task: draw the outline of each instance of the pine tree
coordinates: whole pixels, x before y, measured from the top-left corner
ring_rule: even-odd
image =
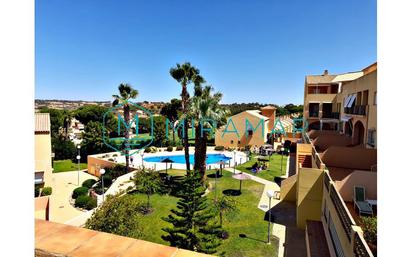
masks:
[[[177,204],[177,209],[172,209],[170,214],[162,219],[172,224],[173,227],[162,228],[166,232],[169,234],[161,237],[165,240],[170,242],[171,246],[178,247],[194,251],[211,254],[216,252],[216,248],[220,245],[221,241],[219,237],[222,233],[221,226],[216,222],[214,212],[210,207],[211,205],[207,197],[203,196],[206,189],[202,184],[200,176],[198,172],[189,172],[181,184],[181,190],[179,194],[180,199]]]

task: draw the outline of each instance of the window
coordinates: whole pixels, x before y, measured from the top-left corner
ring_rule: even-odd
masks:
[[[240,145],[240,141],[238,140],[237,144],[238,142],[238,145]]]
[[[248,132],[248,136],[252,136],[253,134],[253,130],[249,129]]]
[[[342,246],[339,240],[339,238],[334,225],[332,219],[330,219],[330,212],[329,215],[329,233],[331,237],[335,252],[337,257],[345,257]]]
[[[230,144],[233,144],[235,142],[232,140],[231,139]]]
[[[376,131],[375,129],[369,129],[368,132],[367,140],[367,144],[370,146],[375,147],[375,143]]]
[[[375,90],[374,94],[374,98],[373,103],[375,105],[377,105],[377,93]]]

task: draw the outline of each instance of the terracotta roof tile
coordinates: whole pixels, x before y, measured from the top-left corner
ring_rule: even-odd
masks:
[[[42,133],[46,132],[50,132],[50,117],[49,113],[35,113],[35,133],[38,132]]]

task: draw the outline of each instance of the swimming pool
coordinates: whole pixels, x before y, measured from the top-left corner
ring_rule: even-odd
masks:
[[[143,158],[144,161],[149,162],[161,162],[165,159],[168,158],[173,161],[173,163],[185,164],[185,158],[184,154],[180,154],[182,155],[161,155]],[[220,161],[225,161],[225,162],[233,158],[229,157],[228,157],[223,154],[207,154],[206,160],[206,164],[212,164],[216,163]],[[194,164],[194,155],[190,153],[189,158],[191,164]]]

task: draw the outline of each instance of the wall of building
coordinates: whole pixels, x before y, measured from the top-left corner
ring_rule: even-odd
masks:
[[[100,172],[98,171],[102,168],[113,167],[115,166],[115,163],[102,159],[98,158],[98,155],[93,155],[95,156],[88,156],[87,159],[88,169],[88,173],[97,177],[100,177]]]
[[[323,186],[323,171],[318,169],[306,168],[300,168],[298,172],[298,176],[296,188],[297,194],[297,199],[296,203],[297,207],[297,226],[301,229],[305,229],[306,224],[306,220],[311,220],[320,221],[321,219],[322,196]]]
[[[44,171],[44,179],[46,187],[51,181],[52,167],[52,160],[51,156],[52,152],[51,145],[51,138],[50,134],[35,134],[35,172],[38,171]]]
[[[354,190],[354,186],[363,186],[366,191],[366,198],[368,199],[377,200],[377,172],[363,171],[359,170],[355,170],[342,181],[334,181],[337,189],[344,201],[353,201]]]
[[[243,147],[248,145],[253,146],[259,146],[263,145],[266,141],[266,136],[268,132],[267,123],[263,122],[255,131],[252,136],[248,136],[245,132],[246,132],[246,118],[249,123],[253,125],[254,129],[261,121],[261,119],[245,111],[236,115],[232,116],[231,119],[234,123],[232,125],[230,122],[227,128],[228,131],[237,130],[239,138],[235,132],[228,132],[223,135],[223,132],[226,125],[216,130],[215,137],[215,145],[219,146],[232,147]],[[264,129],[263,136],[262,138],[262,125]],[[235,125],[235,128],[232,126]]]
[[[49,198],[48,196],[45,196],[41,197],[36,197],[35,200],[35,217],[36,219],[49,220]]]

